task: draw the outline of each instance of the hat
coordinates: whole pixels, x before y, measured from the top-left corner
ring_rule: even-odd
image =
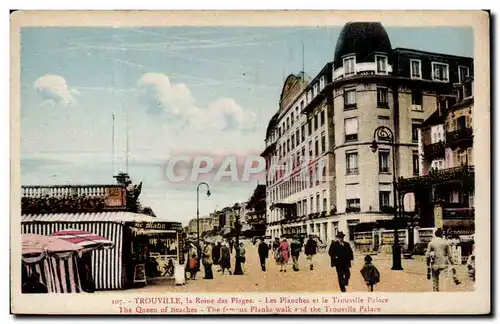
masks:
[[[366,255],[364,259],[365,262],[371,262],[372,261],[372,257],[370,255]]]
[[[339,231],[336,237],[340,238],[344,238],[345,236],[345,234],[341,231]]]

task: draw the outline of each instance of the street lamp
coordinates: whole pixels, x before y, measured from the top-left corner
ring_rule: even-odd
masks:
[[[384,126],[380,126],[374,130],[374,138],[370,147],[373,153],[377,152],[378,147],[377,136],[379,141],[388,142],[392,148],[393,180],[393,190],[394,212],[394,239],[392,252],[393,256],[393,261],[392,270],[403,270],[402,265],[398,231],[398,227],[397,223],[398,219],[397,215],[398,211],[397,206],[396,179],[395,156],[395,138],[393,133],[388,127]]]
[[[235,269],[233,273],[233,275],[243,275],[240,256],[239,240],[240,232],[240,211],[241,207],[237,202],[233,207],[233,209],[236,215],[236,256]]]
[[[199,216],[199,189],[201,185],[203,185],[207,187],[207,193],[206,191],[207,197],[210,197],[211,194],[209,185],[205,182],[200,182],[197,186],[197,217],[196,215],[197,223],[197,237],[198,257],[198,262],[201,258],[201,254],[200,235]]]

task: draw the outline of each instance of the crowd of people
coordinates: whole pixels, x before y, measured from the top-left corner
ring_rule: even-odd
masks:
[[[287,272],[291,260],[291,270],[296,272],[300,270],[300,257],[302,253],[305,255],[309,271],[313,271],[315,257],[318,253],[318,241],[314,236],[310,235],[304,243],[299,237],[287,238],[276,238],[271,243],[262,238],[258,239],[256,243],[261,268],[263,272],[267,271],[267,265],[268,259],[273,258],[280,272]],[[187,271],[190,275],[190,279],[195,280],[196,274],[200,269],[200,261],[203,266],[205,275],[204,279],[213,279],[213,267],[219,272],[232,274],[231,267],[231,255],[235,253],[243,268],[246,260],[246,251],[242,242],[237,247],[233,239],[215,243],[205,241],[202,248],[200,258],[198,256],[198,248],[193,244],[189,250]],[[461,257],[457,256],[457,242],[451,238],[443,239],[443,231],[439,228],[427,246],[426,258],[428,270],[428,279],[432,279],[434,291],[439,291],[440,276],[451,274],[454,283],[459,286],[460,282],[457,277],[456,265],[461,263]],[[331,242],[328,251],[331,267],[336,269],[338,283],[341,291],[345,292],[350,280],[352,263],[354,259],[354,253],[349,243],[343,240],[345,236],[343,232],[338,232],[336,239]],[[381,278],[380,272],[373,262],[373,258],[369,255],[364,255],[364,263],[360,272],[369,292],[373,292],[376,284],[380,282]],[[467,267],[470,279],[475,281],[475,255],[474,250],[467,260]]]

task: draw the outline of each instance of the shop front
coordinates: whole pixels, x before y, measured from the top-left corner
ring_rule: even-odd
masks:
[[[173,279],[176,268],[185,266],[184,244],[185,238],[180,223],[164,222],[134,222],[125,224],[130,230],[132,235],[131,244],[133,270],[133,280],[134,284],[146,284],[153,281],[164,279]]]
[[[106,212],[102,213],[73,213],[51,214],[21,215],[21,234],[29,234],[50,235],[61,230],[77,229],[97,234],[113,242],[115,247],[109,249],[92,251],[90,265],[95,284],[95,290],[119,290],[147,284],[149,278],[160,277],[172,277],[176,266],[184,264],[184,254],[179,251],[178,246],[184,246],[184,239],[181,233],[181,223],[165,221],[147,215],[128,212]]]

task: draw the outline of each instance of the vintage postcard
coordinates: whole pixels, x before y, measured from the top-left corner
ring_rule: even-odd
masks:
[[[248,11],[150,11],[21,11],[11,14],[11,162],[11,312],[17,314],[114,314],[118,315],[223,314],[335,315],[412,314],[487,314],[491,312],[490,245],[490,57],[489,13],[480,11]]]

